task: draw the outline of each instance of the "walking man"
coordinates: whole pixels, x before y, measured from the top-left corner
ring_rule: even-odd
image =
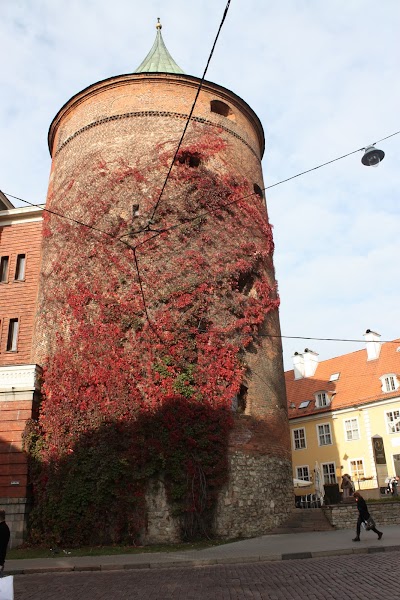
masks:
[[[8,526],[5,521],[5,511],[0,509],[0,577],[4,569],[4,565],[9,541],[10,537],[10,531]]]
[[[359,513],[357,524],[356,537],[352,539],[355,542],[359,542],[360,538],[361,524],[368,521],[371,518],[368,509],[366,502],[359,492],[354,492],[353,496],[356,502]],[[373,526],[369,529],[375,532],[378,536],[379,541],[382,537],[383,533],[377,530],[373,522]]]

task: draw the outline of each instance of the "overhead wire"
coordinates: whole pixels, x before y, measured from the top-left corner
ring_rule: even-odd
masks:
[[[103,234],[123,244],[127,247],[132,250],[133,254],[144,311],[150,327],[160,337],[152,325],[148,312],[136,250],[140,247],[158,237],[164,233],[183,226],[189,223],[200,219],[219,210],[221,210],[257,194],[257,192],[253,192],[235,199],[230,202],[226,203],[205,211],[200,214],[190,218],[182,219],[179,223],[154,231],[154,235],[147,237],[142,241],[132,245],[127,242],[120,237],[101,229],[47,208],[40,204],[34,204],[24,199],[8,193],[2,192],[7,196],[27,204],[33,207],[39,207],[44,211],[59,217],[65,219]],[[365,149],[365,146],[357,149],[333,159],[267,186],[261,189],[265,191],[323,167],[343,159]],[[317,338],[298,336],[271,336],[266,337],[275,337],[293,339],[299,339],[321,341],[340,341],[359,342],[362,340],[350,340],[330,338]],[[400,130],[377,141],[373,145],[399,134]],[[230,0],[224,14],[224,20]],[[154,207],[157,208],[159,200]],[[141,233],[149,229],[144,229]],[[221,28],[223,22],[222,20],[220,27]],[[172,164],[174,164],[175,156]]]
[[[194,221],[214,212],[230,206],[240,201],[248,198],[257,194],[257,192],[251,192],[232,201],[202,212],[201,214],[185,219],[178,223],[164,228],[160,230],[154,231],[155,235],[134,246],[137,248],[158,236],[175,228],[180,227],[189,222]],[[35,204],[22,198],[18,197],[7,192],[3,191],[4,194],[9,197],[25,203],[33,207],[39,207],[44,211],[69,220],[81,225],[100,232],[119,241],[122,241],[121,237],[118,237],[105,231],[85,223],[44,207],[43,204]],[[316,166],[279,181],[260,189],[265,192],[270,189],[306,174],[350,156],[365,149],[365,146],[320,164]],[[373,145],[396,135],[400,134],[400,130],[377,141]]]
[[[258,337],[276,338],[285,339],[294,339],[316,341],[327,341],[344,342],[361,343],[365,344],[374,343],[373,341],[368,341],[359,339],[329,338],[310,337],[300,336],[275,335],[272,334],[258,334]],[[385,343],[400,344],[400,340],[399,339],[395,340],[379,340],[379,343]]]
[[[176,160],[185,135],[194,111],[200,92],[202,88],[209,65],[218,39],[223,25],[229,9],[230,1],[232,0],[228,0],[216,36],[201,79],[189,114],[187,119],[180,139],[172,160],[164,182],[158,198],[153,209],[149,222],[151,222],[153,219],[160,203],[165,189]]]

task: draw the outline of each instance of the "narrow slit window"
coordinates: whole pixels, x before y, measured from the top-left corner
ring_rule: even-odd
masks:
[[[254,192],[262,201],[264,198],[264,197],[262,189],[256,184],[254,184],[253,187]]]
[[[10,319],[9,324],[7,344],[7,351],[9,351],[13,352],[17,351],[17,345],[18,335],[19,323],[18,319]]]
[[[9,257],[10,256],[2,256],[0,260],[0,282],[7,282],[8,278]]]
[[[15,274],[15,280],[18,281],[23,281],[25,278],[26,254],[19,254],[17,257],[16,267]]]

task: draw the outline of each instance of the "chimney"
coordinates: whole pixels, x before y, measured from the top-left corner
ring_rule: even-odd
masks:
[[[318,354],[310,349],[306,348],[303,355],[304,361],[304,377],[311,377],[315,374],[318,364]]]
[[[296,380],[304,378],[304,359],[303,355],[297,352],[295,352],[292,358],[293,359],[294,375],[295,380]]]
[[[364,335],[364,338],[366,342],[367,357],[367,361],[374,360],[378,359],[380,354],[381,347],[381,343],[379,340],[381,336],[377,333],[369,329],[367,329]]]

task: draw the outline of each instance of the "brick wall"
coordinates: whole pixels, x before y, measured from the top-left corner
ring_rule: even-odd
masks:
[[[51,125],[49,139],[53,159],[48,198],[49,207],[70,217],[90,223],[94,217],[85,208],[83,191],[93,188],[90,178],[101,160],[110,166],[123,159],[142,172],[151,167],[151,179],[147,182],[146,197],[151,198],[162,185],[167,171],[154,161],[160,146],[170,150],[175,149],[181,135],[197,90],[198,78],[182,75],[148,74],[135,74],[112,78],[89,87],[75,96],[61,109]],[[264,136],[261,124],[252,109],[235,94],[217,85],[206,81],[194,109],[193,122],[199,137],[205,132],[212,131],[227,144],[224,151],[209,160],[209,164],[218,174],[245,178],[252,185],[264,186],[260,159],[264,149]],[[244,361],[248,366],[250,377],[245,383],[248,388],[246,413],[262,418],[274,418],[277,413],[286,413],[286,405],[278,312],[273,310],[267,317],[260,337],[245,354]],[[57,311],[50,306],[51,287],[58,284],[53,275],[60,250],[55,239],[44,242],[41,289],[39,295],[39,315],[35,338],[36,351],[34,361],[41,364],[45,356],[52,353],[57,329]],[[132,195],[121,187],[114,190],[115,211],[126,217],[131,209]],[[210,104],[214,99],[223,102],[232,110],[230,116],[226,117],[213,111]],[[264,265],[266,277],[272,286],[276,283],[272,257]],[[282,437],[282,450],[286,451],[289,441]],[[251,202],[259,203],[264,201],[255,195]],[[96,222],[100,228],[107,230],[107,224]],[[237,232],[245,238],[250,232]],[[136,197],[139,205],[143,199]],[[189,125],[188,135],[193,128]]]
[[[33,327],[37,294],[40,263],[40,254],[42,235],[42,225],[40,216],[34,221],[22,219],[20,213],[26,215],[26,219],[32,218],[32,213],[26,213],[18,209],[7,211],[1,211],[0,216],[0,256],[9,256],[7,281],[0,283],[0,365],[17,365],[31,362]],[[7,351],[7,343],[10,319],[18,319],[18,337],[16,351]],[[18,255],[25,255],[26,259],[24,279],[19,281],[15,280],[16,263]]]
[[[181,135],[198,86],[198,79],[187,76],[142,74],[123,76],[95,84],[72,98],[60,111],[51,125],[49,139],[52,163],[48,197],[48,207],[77,220],[94,224],[104,231],[108,231],[107,214],[94,214],[90,202],[111,175],[107,168],[101,171],[101,164],[113,167],[123,161],[146,175],[145,188],[133,198],[132,186],[112,181],[112,211],[126,219],[130,218],[133,200],[141,206],[156,196],[164,181],[168,169],[157,159],[161,148],[172,156]],[[292,509],[290,449],[278,312],[274,310],[268,314],[259,337],[242,357],[248,368],[246,415],[237,421],[231,440],[230,455],[231,478],[229,484],[222,494],[217,513],[217,532],[224,537],[257,535],[282,522]],[[261,162],[264,146],[263,130],[257,116],[245,102],[231,92],[217,85],[206,82],[200,94],[188,132],[201,138],[202,134],[222,139],[226,145],[221,152],[208,158],[207,168],[222,176],[248,180],[250,186],[264,187]],[[56,333],[61,331],[68,338],[67,328],[61,321],[51,292],[60,285],[57,276],[57,260],[67,260],[74,248],[68,248],[68,240],[57,236],[56,227],[44,242],[37,325],[35,332],[35,362],[39,363],[56,348]],[[150,489],[148,495],[148,539],[161,540],[174,535],[175,526],[170,517],[163,490],[159,487]],[[211,110],[211,101],[216,99],[230,106],[231,113],[227,118]],[[264,274],[272,287],[276,281],[271,255],[263,263]],[[237,232],[238,239],[254,239],[254,235],[266,235],[255,229]],[[95,251],[90,264],[92,278],[105,276],[96,271]],[[250,202],[264,203],[260,196],[254,195]],[[80,274],[74,272],[67,275],[74,281]],[[171,200],[167,193],[163,200],[163,206]],[[180,196],[172,196],[174,202],[180,202]],[[185,198],[185,189],[180,195]]]
[[[11,529],[11,546],[22,544],[26,527],[26,519],[29,505],[28,496],[28,469],[27,458],[22,449],[22,435],[24,431],[27,419],[31,418],[37,409],[37,403],[33,401],[34,395],[33,390],[25,390],[7,391],[3,389],[0,393],[0,508],[6,509],[6,519]]]
[[[0,211],[0,256],[8,257],[7,277],[0,284],[0,507],[6,511],[6,519],[11,529],[11,547],[21,544],[24,536],[28,503],[27,476],[28,469],[26,456],[22,449],[22,436],[26,423],[37,409],[34,399],[38,383],[36,379],[37,367],[31,364],[33,331],[40,265],[42,233],[42,221],[41,210],[37,208],[23,208]],[[7,345],[10,319],[18,319],[18,333],[16,349],[11,351],[7,350]],[[18,255],[25,255],[25,274],[19,281],[15,278]]]

